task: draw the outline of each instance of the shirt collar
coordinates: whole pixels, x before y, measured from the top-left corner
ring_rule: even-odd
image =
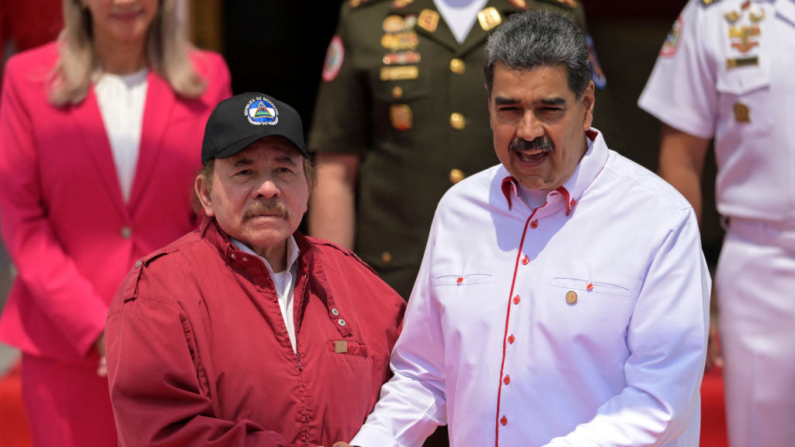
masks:
[[[286,271],[291,271],[299,256],[300,250],[292,234],[287,240],[287,256]],[[264,262],[270,274],[273,275],[273,270],[268,261],[263,257],[254,252],[248,245],[234,238],[230,237],[230,241],[240,250],[248,254],[256,256]]]
[[[585,191],[603,168],[608,158],[608,149],[601,134],[598,130],[591,128],[586,133],[588,148],[585,154],[578,164],[572,176],[560,187],[556,189],[566,200],[567,215],[569,215]],[[501,188],[510,210],[512,207],[512,198],[517,195],[518,181],[506,171],[503,165],[502,170],[508,175],[502,179]]]

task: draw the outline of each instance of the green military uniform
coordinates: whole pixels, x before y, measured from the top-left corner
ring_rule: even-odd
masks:
[[[409,296],[419,268],[436,205],[448,188],[465,177],[499,163],[493,148],[483,72],[484,49],[489,34],[510,15],[526,9],[546,9],[571,15],[584,29],[584,11],[574,0],[489,0],[463,43],[459,44],[431,0],[351,0],[343,5],[337,33],[330,45],[309,141],[312,151],[354,153],[362,157],[357,196],[356,252],[405,298]]]

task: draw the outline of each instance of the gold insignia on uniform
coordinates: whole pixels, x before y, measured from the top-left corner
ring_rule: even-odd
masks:
[[[752,8],[751,13],[750,11],[749,17],[752,23],[758,23],[762,21],[765,17],[766,13],[764,9],[758,8],[754,7],[756,8]],[[756,11],[761,11],[761,13],[757,13]]]
[[[402,104],[397,104],[390,107],[390,117],[393,127],[398,130],[403,131],[411,129],[413,125],[413,117],[411,109],[408,105]]]
[[[522,10],[526,9],[526,1],[524,0],[509,0],[509,2],[517,8]]]
[[[405,80],[418,79],[418,66],[398,66],[396,67],[382,67],[380,73],[380,78],[382,81]]]
[[[391,264],[392,260],[392,256],[390,252],[385,251],[385,252],[382,253],[381,258],[382,262],[384,265],[388,265]]]
[[[433,33],[436,31],[440,17],[439,13],[428,9],[423,9],[419,15],[417,24],[422,28],[431,33]]]
[[[381,61],[386,65],[395,65],[416,64],[421,61],[421,54],[413,51],[405,51],[401,52],[396,52],[385,54]]]
[[[403,94],[403,91],[401,87],[399,86],[395,86],[392,90],[392,96],[394,99],[398,99],[402,98]]]
[[[452,169],[449,174],[449,179],[452,184],[456,184],[465,178],[465,174],[459,169]]]
[[[741,123],[750,123],[750,113],[749,109],[747,105],[740,102],[734,103],[733,109],[736,122]]]
[[[335,353],[345,353],[348,351],[347,346],[347,341],[335,341],[334,343],[334,347]]]
[[[735,23],[741,18],[741,14],[736,11],[730,11],[732,12],[724,13],[724,17],[730,24],[734,24]]]
[[[404,17],[405,27],[405,31],[410,31],[413,29],[417,22],[417,15],[415,14],[409,14]]]
[[[737,27],[731,26],[729,32],[729,37],[732,39],[739,39],[739,42],[733,41],[731,46],[741,52],[745,53],[759,45],[759,41],[753,41],[750,39],[758,37],[762,34],[759,26],[749,26]]]
[[[351,8],[355,8],[359,6],[361,2],[361,0],[351,0],[349,1],[349,5]]]
[[[394,33],[382,35],[381,44],[384,48],[394,51],[411,49],[409,50],[414,50],[420,42],[416,33],[412,31],[405,32]]]
[[[569,291],[566,295],[566,301],[568,304],[572,304],[572,305],[576,303],[578,298],[577,293],[573,291]]]
[[[754,66],[759,65],[759,60],[757,56],[753,56],[755,57],[741,58],[731,59],[727,59],[726,64],[726,68],[729,69],[748,66]]]
[[[406,6],[410,5],[415,0],[394,0],[392,4],[392,8],[394,9],[398,9],[403,8]]]
[[[478,20],[481,26],[484,31],[488,31],[499,25],[502,21],[502,18],[496,8],[492,7],[489,7],[482,10],[477,14]]]
[[[396,15],[390,15],[384,19],[382,24],[382,28],[385,33],[396,33],[405,30],[405,23],[404,19],[400,16]]]

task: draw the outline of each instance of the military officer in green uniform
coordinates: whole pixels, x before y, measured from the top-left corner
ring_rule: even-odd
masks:
[[[435,207],[448,188],[466,177],[498,163],[492,144],[482,66],[487,38],[509,15],[527,9],[547,9],[568,15],[585,28],[584,11],[575,0],[350,0],[343,4],[338,29],[329,46],[308,146],[318,154],[319,182],[310,205],[309,232],[353,249],[406,299],[410,294],[421,261]],[[604,88],[605,79],[592,50],[592,70],[597,87]],[[597,95],[596,108],[602,98]]]

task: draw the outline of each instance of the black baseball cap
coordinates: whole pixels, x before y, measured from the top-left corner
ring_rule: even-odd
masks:
[[[206,125],[202,147],[202,165],[216,158],[228,158],[240,152],[256,141],[269,136],[280,136],[292,143],[305,158],[309,156],[305,145],[301,119],[297,111],[289,105],[263,93],[248,92],[221,101],[212,112]]]

